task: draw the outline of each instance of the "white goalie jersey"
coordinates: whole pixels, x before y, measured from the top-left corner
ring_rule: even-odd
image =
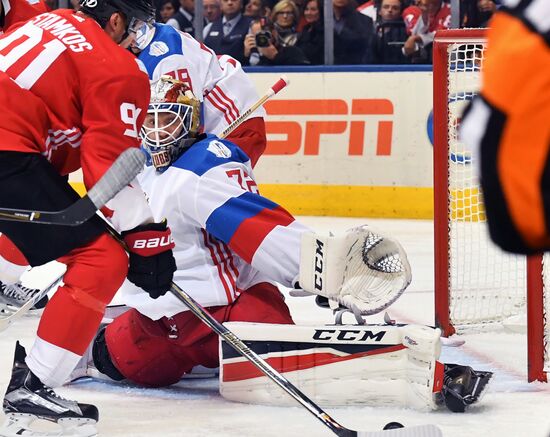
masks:
[[[243,71],[240,63],[232,57],[225,55],[218,57],[212,50],[196,40],[188,34],[177,30],[170,26],[161,24],[155,24],[155,34],[150,44],[140,53],[138,58],[144,65],[147,70],[150,80],[155,81],[164,75],[168,75],[187,84],[202,104],[202,110],[201,119],[203,131],[212,134],[218,135],[257,100],[258,96],[255,88],[251,81]],[[265,111],[260,107],[251,117],[264,117]]]

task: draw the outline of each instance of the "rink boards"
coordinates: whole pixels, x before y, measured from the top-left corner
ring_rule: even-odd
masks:
[[[262,194],[278,202],[295,214],[304,215],[317,215],[402,218],[431,218],[433,214],[433,173],[431,136],[432,80],[431,66],[386,67],[382,66],[349,68],[325,67],[321,68],[303,67],[264,70],[252,69],[250,74],[258,89],[258,94],[263,94],[283,73],[290,78],[291,85],[266,103],[268,144],[266,152],[254,170]],[[79,175],[71,179],[79,183]]]

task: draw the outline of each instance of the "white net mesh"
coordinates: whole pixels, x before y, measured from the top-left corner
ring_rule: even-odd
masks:
[[[449,147],[448,166],[449,188],[450,296],[450,313],[451,321],[458,330],[468,329],[476,325],[502,321],[511,316],[515,316],[525,312],[526,294],[526,262],[525,257],[506,254],[495,246],[489,238],[481,193],[471,153],[467,146],[459,141],[457,129],[462,112],[467,102],[471,100],[479,88],[480,80],[480,69],[483,63],[484,45],[482,40],[465,43],[456,43],[448,45],[448,80],[448,137]]]
[[[448,202],[447,218],[448,266],[447,277],[443,283],[449,287],[437,286],[436,296],[443,296],[444,307],[436,305],[438,313],[445,312],[441,319],[443,328],[453,327],[458,333],[505,329],[514,332],[526,332],[529,328],[529,378],[540,379],[541,359],[544,359],[544,371],[550,372],[550,329],[546,323],[546,315],[550,309],[550,299],[547,295],[547,289],[550,285],[550,255],[544,255],[542,264],[535,258],[528,263],[526,257],[507,254],[494,245],[489,237],[483,201],[477,173],[478,163],[473,162],[471,150],[458,139],[458,128],[464,108],[479,90],[485,47],[483,32],[468,30],[462,30],[436,36],[437,60],[434,55],[434,76],[438,66],[446,74],[437,69],[437,79],[447,75],[448,85],[446,89],[436,86],[433,94],[439,97],[446,92],[448,153],[446,157],[437,155],[436,164],[438,170],[446,163],[448,181],[446,198]],[[541,274],[543,284],[543,302],[538,293],[538,283],[528,290],[528,271],[531,281],[539,282]],[[444,232],[436,219],[436,237]],[[435,189],[437,196],[444,185],[436,184]],[[529,296],[529,321],[527,311],[527,296]],[[436,217],[444,219],[437,210]],[[446,60],[441,62],[441,53]]]

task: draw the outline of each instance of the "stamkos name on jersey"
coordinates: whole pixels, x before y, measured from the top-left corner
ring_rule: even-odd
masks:
[[[45,13],[34,18],[31,23],[38,27],[49,31],[52,35],[56,37],[71,50],[74,52],[82,52],[85,50],[92,50],[93,46],[86,39],[74,26],[65,19],[57,15],[49,13]]]

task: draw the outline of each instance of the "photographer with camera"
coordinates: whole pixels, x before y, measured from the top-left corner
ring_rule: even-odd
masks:
[[[282,46],[278,33],[272,22],[266,16],[252,21],[249,32],[246,36],[244,42],[244,49],[245,65],[255,66],[292,65],[306,65],[310,64],[303,51],[299,48],[295,46]]]

